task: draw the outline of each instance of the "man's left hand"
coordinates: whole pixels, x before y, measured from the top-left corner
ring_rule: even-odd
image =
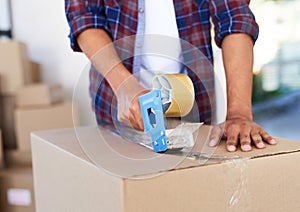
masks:
[[[276,142],[262,127],[251,120],[248,120],[240,118],[231,118],[233,119],[228,119],[224,122],[218,125],[213,127],[210,138],[209,146],[216,146],[222,138],[226,139],[226,147],[229,152],[233,152],[237,150],[238,145],[241,145],[241,150],[246,152],[252,150],[252,142],[256,148],[260,149],[265,148],[265,142],[271,145],[277,144]]]

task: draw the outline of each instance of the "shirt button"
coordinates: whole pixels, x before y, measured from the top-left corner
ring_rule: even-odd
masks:
[[[142,13],[144,12],[144,8],[139,8],[139,12]]]
[[[136,46],[137,48],[141,48],[142,47],[141,43],[137,43]]]

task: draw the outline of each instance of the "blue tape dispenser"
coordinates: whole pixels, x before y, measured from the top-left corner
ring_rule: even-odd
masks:
[[[156,152],[165,152],[168,148],[167,141],[165,124],[164,119],[164,113],[162,103],[161,95],[161,91],[159,90],[153,90],[139,97],[139,101],[143,120],[145,132],[151,137],[153,150]]]

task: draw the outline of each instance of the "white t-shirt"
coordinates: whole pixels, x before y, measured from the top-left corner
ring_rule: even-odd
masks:
[[[152,79],[156,74],[161,73],[179,73],[181,68],[181,64],[177,61],[181,58],[181,48],[178,30],[173,2],[173,0],[145,0],[145,37],[143,45],[143,49],[142,64],[141,70],[138,76],[141,84],[149,88],[153,87],[152,86]]]

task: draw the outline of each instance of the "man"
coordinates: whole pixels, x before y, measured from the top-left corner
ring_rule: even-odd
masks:
[[[70,37],[73,50],[82,51],[90,58],[93,64],[90,74],[91,83],[90,90],[94,110],[99,124],[114,123],[114,117],[112,109],[113,96],[117,97],[117,120],[142,131],[143,125],[137,97],[148,91],[142,84],[144,78],[141,71],[153,71],[148,68],[156,64],[158,58],[147,58],[147,55],[139,59],[138,49],[147,47],[147,40],[140,39],[140,35],[158,35],[181,39],[199,50],[212,65],[211,28],[210,19],[212,19],[215,29],[215,42],[222,49],[227,85],[227,117],[224,123],[215,128],[211,136],[210,146],[215,146],[222,136],[227,138],[227,151],[235,152],[240,142],[242,151],[250,151],[252,141],[257,148],[265,148],[265,142],[272,144],[277,143],[263,128],[253,122],[251,103],[253,55],[253,45],[258,36],[258,26],[248,5],[249,1],[241,0],[122,0],[65,0],[66,15],[71,29]],[[199,71],[200,75],[193,73],[189,66],[195,69],[199,68],[197,56],[184,48],[182,42],[170,46],[179,46],[179,53],[174,61],[183,59],[185,65],[173,64],[177,73],[187,73],[193,81],[195,89],[196,101],[200,116],[200,121],[207,123],[214,123],[213,73],[207,69]],[[128,51],[132,57],[123,57]],[[160,64],[170,64],[166,60]],[[133,77],[133,72],[137,77]]]

